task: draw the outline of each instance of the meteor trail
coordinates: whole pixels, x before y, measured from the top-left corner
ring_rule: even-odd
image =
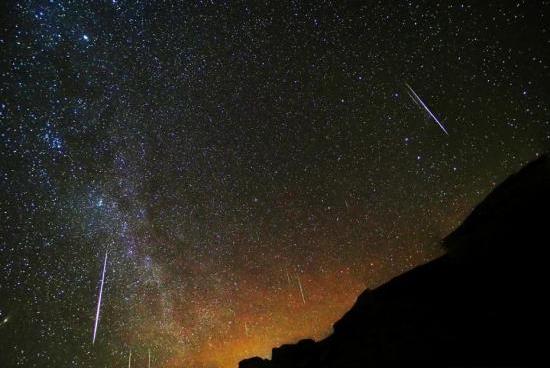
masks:
[[[301,281],[298,275],[297,274],[297,278],[300,291],[302,299],[304,304],[306,304],[305,298],[302,286]]]
[[[107,259],[107,253],[106,251],[105,255],[102,274],[100,288],[97,307],[95,320],[93,333],[93,337],[92,344],[94,344],[95,343],[98,324],[99,320],[100,312],[102,297],[104,282],[106,269]]]
[[[415,104],[416,105],[419,107],[421,107],[418,102],[408,90],[407,93],[411,99]]]
[[[448,131],[447,131],[443,125],[438,119],[430,110],[427,106],[422,100],[416,93],[408,83],[405,83],[406,86],[413,95],[416,102],[420,103],[422,107],[423,107],[439,126],[445,133],[445,134],[449,135]]]

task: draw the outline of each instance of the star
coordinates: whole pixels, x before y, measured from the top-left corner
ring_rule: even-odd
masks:
[[[369,7],[359,2],[250,2],[246,7],[232,2],[192,2],[98,1],[88,2],[51,0],[44,2],[6,2],[0,43],[4,57],[0,77],[0,220],[1,224],[0,323],[5,320],[0,338],[4,366],[69,366],[96,367],[126,365],[130,349],[137,367],[151,356],[151,366],[197,366],[236,367],[244,357],[270,355],[272,347],[304,338],[322,338],[363,292],[441,254],[442,250],[434,241],[454,229],[493,186],[547,148],[550,140],[548,35],[544,15],[550,13],[550,3],[447,6],[431,3],[381,3]],[[99,316],[97,310],[106,250],[108,259]],[[440,119],[451,134],[447,135],[435,125]],[[97,315],[97,339],[91,347]]]

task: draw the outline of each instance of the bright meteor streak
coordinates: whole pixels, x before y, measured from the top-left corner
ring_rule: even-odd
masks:
[[[416,93],[408,83],[405,83],[406,86],[414,96],[416,101],[418,101],[421,105],[428,113],[446,134],[449,135],[448,131],[447,131],[443,125],[438,119],[430,110],[427,106],[422,100]]]
[[[96,343],[95,342],[97,330],[99,319],[101,305],[103,289],[106,270],[107,260],[107,253],[106,251],[105,255],[102,274],[100,288],[97,307],[95,320],[93,333],[93,337],[92,344]]]

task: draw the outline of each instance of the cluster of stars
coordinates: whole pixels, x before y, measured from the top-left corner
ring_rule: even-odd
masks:
[[[353,303],[359,293],[442,253],[438,243],[496,183],[550,147],[548,27],[549,2],[465,3],[424,1],[345,3],[184,1],[11,1],[2,6],[0,90],[0,358],[5,366],[37,367],[48,366],[102,367],[127,365],[159,367],[236,367],[239,360],[255,355],[268,355],[273,346],[307,337],[321,338],[331,332],[331,326]],[[97,314],[98,293],[102,287],[101,313]],[[92,345],[92,332],[98,317],[97,335]]]

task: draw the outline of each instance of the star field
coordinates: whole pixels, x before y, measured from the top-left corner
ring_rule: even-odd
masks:
[[[332,324],[352,305],[359,293],[443,253],[438,244],[496,184],[550,147],[550,29],[548,1],[483,2],[425,1],[374,2],[291,1],[3,1],[0,8],[0,362],[4,367],[125,367],[132,350],[132,365],[146,367],[149,351],[152,367],[236,367],[241,358],[269,355],[272,347],[307,337],[321,338],[330,333]],[[108,254],[97,340],[91,343],[104,256]],[[405,86],[409,84],[449,132],[447,136]]]

